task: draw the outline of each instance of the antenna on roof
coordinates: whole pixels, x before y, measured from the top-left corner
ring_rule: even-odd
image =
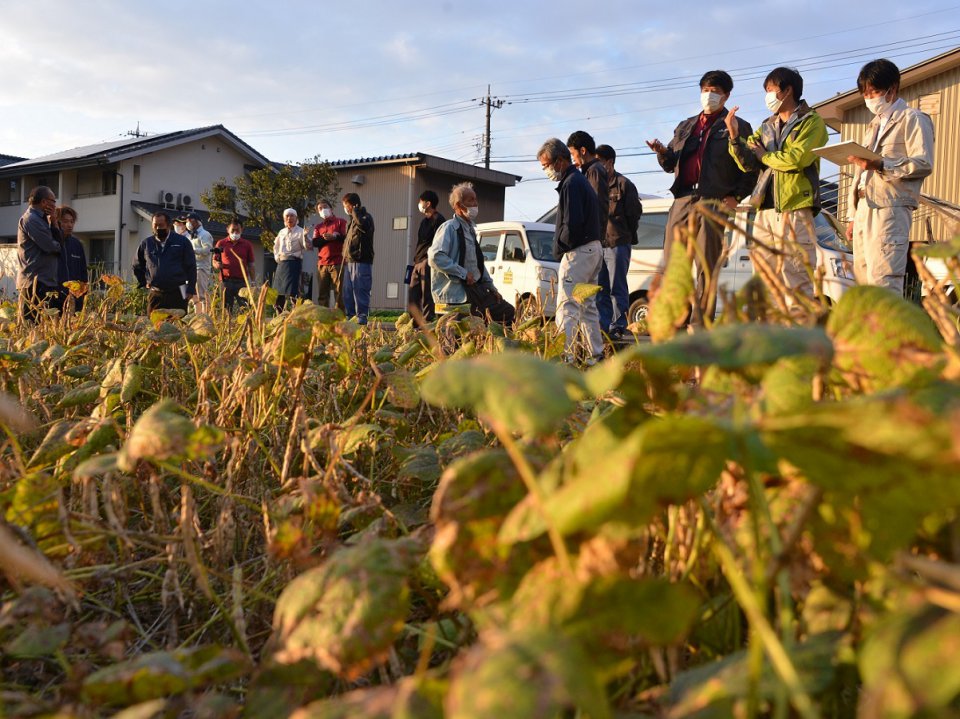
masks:
[[[144,131],[141,131],[139,125],[139,121],[137,121],[137,125],[135,130],[124,133],[125,135],[133,137],[146,137],[148,133]]]

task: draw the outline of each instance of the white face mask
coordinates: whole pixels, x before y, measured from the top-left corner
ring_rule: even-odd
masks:
[[[425,214],[426,210],[426,207],[423,202],[422,202],[418,204],[418,210],[421,214]]]
[[[704,113],[711,114],[719,110],[723,105],[723,96],[717,93],[705,91],[701,93],[700,100]]]
[[[234,241],[238,241],[241,237],[241,233],[237,232],[232,232],[229,234],[229,238]]]
[[[554,182],[559,182],[561,178],[560,174],[553,165],[551,165],[545,168],[544,167],[544,172],[548,179]]]
[[[320,216],[324,219],[327,219],[332,216],[332,210],[329,208],[322,208],[320,212]]]
[[[765,101],[766,106],[770,112],[777,113],[782,105],[783,100],[778,98],[776,91],[766,92]]]
[[[887,100],[886,94],[877,97],[865,99],[865,104],[872,114],[879,116],[885,114],[891,107],[893,103]]]
[[[479,213],[479,209],[478,205],[473,207],[466,207],[468,217],[471,222],[475,221]]]

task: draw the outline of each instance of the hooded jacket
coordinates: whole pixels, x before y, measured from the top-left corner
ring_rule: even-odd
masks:
[[[802,100],[783,127],[778,129],[778,114],[765,119],[759,129],[747,138],[741,136],[729,144],[729,152],[740,168],[746,171],[762,169],[752,195],[751,203],[758,207],[762,204],[770,182],[773,186],[772,195],[774,209],[783,212],[812,207],[815,213],[820,210],[819,158],[811,151],[826,144],[828,137],[824,120]],[[752,141],[763,147],[767,152],[759,159],[747,145]]]

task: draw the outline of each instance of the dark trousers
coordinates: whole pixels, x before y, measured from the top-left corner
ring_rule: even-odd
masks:
[[[716,300],[715,296],[709,297],[706,290],[707,276],[704,267],[708,268],[711,278],[718,270],[717,263],[722,253],[724,227],[704,218],[697,210],[699,203],[706,200],[695,195],[676,199],[668,214],[665,238],[663,267],[666,267],[677,231],[685,244],[687,226],[690,216],[694,215],[694,224],[695,240],[698,250],[694,257],[698,265],[696,289],[696,297],[702,316],[706,316],[709,308],[715,308]],[[710,204],[707,208],[716,213],[723,212]],[[704,258],[702,266],[700,259],[701,252]]]
[[[181,309],[186,312],[188,308],[188,301],[182,295],[179,287],[169,290],[158,291],[151,289],[148,296],[147,305],[147,313],[148,317],[154,310],[169,309]]]
[[[435,305],[431,288],[431,272],[428,262],[425,260],[414,265],[409,283],[408,300],[408,306],[415,306],[420,310],[427,322],[431,321],[435,315]]]
[[[318,304],[324,306],[331,307],[330,302],[330,292],[334,293],[334,306],[342,309],[343,305],[341,293],[341,264],[335,264],[333,265],[319,265],[317,270],[318,284]]]
[[[629,307],[629,293],[627,277],[631,255],[631,245],[621,245],[613,248],[604,248],[604,262],[601,268],[598,280],[601,290],[598,295],[597,304],[602,332],[616,329],[625,331],[627,324],[627,311]],[[614,312],[613,301],[616,301],[616,312]]]
[[[46,308],[50,307],[61,310],[62,304],[58,288],[37,283],[27,288],[20,289],[18,301],[20,313],[25,321],[35,324],[40,320]]]
[[[232,312],[236,303],[241,308],[248,304],[246,299],[239,296],[239,293],[246,285],[243,279],[229,278],[224,277],[222,281],[224,292],[224,303],[228,312]]]

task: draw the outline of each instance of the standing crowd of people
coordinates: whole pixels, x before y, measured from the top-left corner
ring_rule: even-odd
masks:
[[[821,207],[818,149],[828,144],[825,121],[803,100],[803,79],[795,69],[778,66],[763,81],[768,116],[756,130],[728,105],[734,80],[723,70],[707,71],[699,81],[701,112],[680,122],[667,145],[656,139],[647,142],[663,170],[674,175],[661,272],[688,227],[694,232],[697,281],[689,322],[696,324],[713,315],[716,299],[709,280],[723,254],[723,218],[746,199],[756,209],[754,261],[765,265],[794,296],[813,295],[812,270],[816,265],[814,217]],[[616,151],[580,129],[564,142],[552,137],[542,144],[536,158],[558,192],[553,254],[560,263],[555,323],[565,336],[564,357],[572,362],[581,346],[586,364],[595,363],[604,353],[604,334],[616,341],[626,333],[629,300],[627,282],[631,250],[643,210],[635,184],[615,169]],[[918,206],[920,189],[933,164],[933,126],[929,117],[899,98],[900,72],[890,60],[878,59],[863,66],[856,83],[872,116],[863,144],[880,159],[846,158],[855,168],[849,199],[848,237],[852,243],[856,281],[903,292],[913,210]],[[423,216],[407,281],[409,305],[421,321],[429,321],[440,311],[467,311],[499,322],[513,322],[513,308],[496,292],[477,239],[478,197],[470,182],[453,186],[449,197],[450,221],[440,211],[438,194],[429,190],[420,195],[418,209]],[[175,219],[162,210],[152,217],[152,234],[139,244],[133,269],[140,286],[149,290],[147,309],[208,309],[214,271],[218,274],[228,311],[244,302],[240,292],[255,276],[254,252],[238,219],[227,224],[227,236],[216,242],[195,212]],[[355,192],[340,198],[345,219],[337,216],[330,201],[321,198],[315,205],[321,220],[308,232],[293,207],[283,211],[284,226],[274,239],[276,310],[281,312],[301,294],[304,254],[316,248],[320,303],[341,308],[362,325],[369,319],[375,223]],[[22,316],[34,322],[43,305],[62,310],[68,301],[82,307],[82,297],[71,297],[64,282],[88,282],[83,246],[72,234],[78,215],[71,207],[60,206],[52,189],[41,185],[32,191],[18,229],[19,289]],[[576,285],[599,285],[597,296],[576,297]]]

